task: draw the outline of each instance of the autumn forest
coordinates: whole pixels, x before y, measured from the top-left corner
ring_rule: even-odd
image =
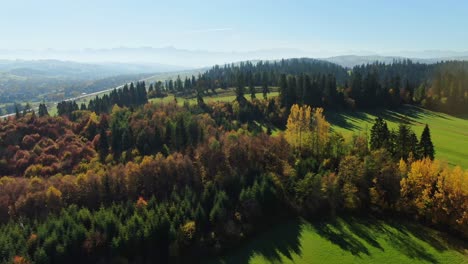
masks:
[[[407,123],[391,130],[384,119],[378,117],[368,132],[346,137],[332,129],[325,115],[328,109],[362,109],[415,104],[452,113],[463,112],[468,104],[466,63],[415,64],[410,61],[359,66],[348,72],[336,65],[314,60],[285,60],[278,62],[243,63],[238,65],[217,66],[198,76],[147,84],[143,82],[131,83],[80,106],[71,100],[57,104],[57,116],[50,116],[46,105],[41,105],[38,113],[27,110],[0,122],[0,262],[32,263],[148,263],[156,259],[162,262],[186,262],[193,258],[219,255],[258,233],[263,227],[294,216],[307,219],[330,218],[342,215],[361,214],[410,219],[464,239],[468,239],[468,171],[437,160],[437,146],[433,144],[429,125],[419,136]],[[226,102],[205,102],[204,97],[220,88],[234,90],[235,100]],[[177,95],[174,101],[148,102],[149,98],[163,98],[169,94]],[[191,97],[196,98],[196,104],[179,102]],[[271,89],[278,89],[280,96],[270,96]],[[256,92],[264,93],[262,98],[256,98]]]

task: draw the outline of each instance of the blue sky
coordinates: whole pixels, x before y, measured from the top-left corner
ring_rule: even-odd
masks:
[[[47,48],[62,49],[131,47],[156,47],[173,46],[179,48],[218,51],[241,51],[280,48],[291,48],[305,50],[321,50],[341,52],[356,51],[388,52],[406,50],[445,50],[464,51],[468,50],[468,1],[422,1],[416,0],[362,1],[358,0],[326,1],[274,1],[245,1],[241,0],[235,1],[167,1],[81,0],[29,0],[0,0],[0,49],[43,49]]]

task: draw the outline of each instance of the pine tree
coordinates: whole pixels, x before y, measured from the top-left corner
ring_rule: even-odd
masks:
[[[281,106],[286,107],[287,107],[288,90],[286,76],[285,74],[281,74],[279,81],[279,94],[281,105]]]
[[[106,130],[105,128],[101,128],[100,131],[100,135],[98,149],[99,157],[102,163],[105,160],[108,153],[109,147]]]
[[[239,102],[241,102],[245,101],[244,93],[245,93],[244,79],[242,73],[238,75],[237,80],[237,86],[235,92],[236,96],[236,100]]]
[[[31,107],[29,103],[26,103],[26,104],[23,110],[23,116],[24,116],[29,112],[31,111]]]
[[[44,103],[40,103],[42,104],[39,104],[39,113],[38,111],[39,117],[48,116],[49,114],[47,108],[47,107]]]
[[[372,151],[380,148],[386,148],[388,151],[389,149],[390,132],[387,126],[387,123],[380,117],[378,117],[375,122],[371,129],[370,147]]]
[[[256,98],[255,92],[255,88],[253,84],[251,83],[250,82],[249,89],[249,90],[251,97],[252,100]]]
[[[396,153],[395,153],[397,158],[401,158],[405,160],[407,160],[409,152],[411,151],[411,145],[410,147],[411,139],[410,137],[411,131],[407,124],[406,126],[405,124],[400,124],[398,130],[397,138],[395,143]]]
[[[16,119],[19,119],[21,116],[18,105],[15,103],[15,113]]]
[[[429,157],[430,159],[434,159],[435,153],[434,146],[431,139],[430,130],[427,124],[426,125],[422,133],[420,141],[420,152],[421,150],[420,156],[423,157]]]
[[[264,99],[267,99],[267,96],[269,92],[268,81],[268,77],[266,72],[265,71],[262,75],[262,91]]]

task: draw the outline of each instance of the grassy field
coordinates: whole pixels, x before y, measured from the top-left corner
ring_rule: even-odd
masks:
[[[211,261],[213,264],[248,263],[252,264],[269,263],[294,263],[298,264],[307,263],[370,263],[389,264],[394,263],[398,264],[411,263],[468,263],[468,248],[466,242],[461,241],[434,230],[415,224],[400,221],[354,218],[349,217],[344,219],[340,218],[332,222],[317,222],[311,223],[304,220],[296,220],[275,226],[270,230],[255,237],[236,250],[232,251],[228,256]]]
[[[333,124],[333,129],[344,134],[346,136],[351,136],[351,132],[366,133],[370,134],[370,129],[377,116],[384,118],[387,122],[390,129],[397,129],[399,123],[404,123],[409,124],[418,136],[420,136],[425,125],[428,124],[431,130],[431,135],[436,151],[436,158],[442,160],[446,161],[451,165],[459,165],[468,170],[468,119],[456,117],[441,113],[435,112],[412,106],[403,106],[398,111],[384,110],[365,112],[342,112],[338,113],[332,112],[326,112],[327,119]]]
[[[205,95],[203,98],[206,103],[211,102],[230,102],[235,101],[236,97],[232,89],[225,90],[221,89],[216,89],[217,94],[209,95]],[[170,95],[163,98],[153,98],[148,101],[155,103],[162,102],[166,103],[174,100],[174,95]],[[197,104],[197,99],[193,97],[189,98],[177,97],[178,104],[182,106],[185,101],[187,101],[191,104]],[[271,88],[272,92],[268,93],[268,98],[278,96],[277,88]],[[256,98],[263,99],[263,95],[260,91],[256,93]],[[250,94],[246,94],[245,97],[250,101]],[[259,89],[257,86],[257,92]]]

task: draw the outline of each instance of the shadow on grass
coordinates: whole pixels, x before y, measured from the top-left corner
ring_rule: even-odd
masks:
[[[359,256],[363,254],[370,255],[368,248],[359,240],[350,233],[346,228],[345,224],[340,220],[336,220],[331,222],[315,222],[311,223],[311,224],[319,235],[334,244],[340,247],[342,250],[347,251],[354,255]]]
[[[383,118],[384,120],[399,124],[400,123],[411,125],[421,125],[425,124],[424,119],[430,118],[451,119],[451,117],[447,115],[434,112],[415,106],[405,105],[395,109],[379,109],[364,111],[344,111],[340,112],[332,111],[326,112],[326,119],[336,126],[352,131],[356,131],[364,129],[362,126],[354,124],[355,123],[359,124],[365,122],[369,123],[368,129],[370,129],[375,120],[373,117],[369,116],[370,115]]]
[[[373,122],[373,119],[370,118],[363,112],[348,111],[344,112],[335,112],[329,111],[331,112],[326,112],[326,119],[336,126],[349,130],[353,130],[353,131],[362,129],[361,128],[361,127],[352,123],[351,121],[359,122],[364,121],[369,122]]]
[[[292,260],[292,254],[301,255],[300,237],[303,227],[300,220],[294,220],[280,225],[276,225],[265,233],[259,234],[253,240],[249,241],[240,249],[232,252],[235,254],[228,257],[219,259],[209,263],[219,263],[232,264],[237,263],[249,263],[249,260],[255,255],[261,255],[270,263],[281,263],[282,255]]]
[[[392,247],[400,253],[412,259],[425,261],[431,263],[439,263],[435,256],[427,251],[428,246],[440,252],[448,250],[455,250],[463,254],[468,247],[467,243],[443,233],[425,227],[419,224],[415,224],[400,220],[381,220],[371,217],[361,218],[347,217],[333,221],[314,223],[313,221],[311,224],[319,235],[338,246],[343,250],[347,251],[356,256],[367,255],[371,255],[368,247],[373,247],[385,252],[385,250],[379,242],[382,238]]]
[[[446,115],[435,112],[430,111],[416,106],[409,105],[405,105],[395,110],[387,110],[381,111],[381,117],[390,121],[403,123],[410,124],[423,124],[425,119],[429,118],[452,119],[447,115]]]
[[[371,217],[346,217],[333,220],[324,220],[308,222],[304,220],[295,220],[282,225],[278,225],[243,245],[240,249],[230,252],[230,256],[209,263],[248,263],[251,258],[256,255],[263,256],[268,263],[282,263],[282,258],[286,257],[291,260],[293,255],[301,255],[303,250],[309,250],[301,247],[300,240],[302,233],[311,229],[321,237],[343,250],[359,258],[366,257],[372,257],[372,248],[384,252],[390,248],[411,259],[423,261],[430,263],[439,263],[438,259],[427,249],[432,248],[439,252],[450,250],[456,250],[464,254],[467,248],[467,243],[452,237],[420,225],[401,220],[381,220]],[[381,244],[385,240],[386,249]]]
[[[437,251],[442,252],[448,250],[455,250],[461,253],[465,252],[468,247],[468,243],[450,235],[446,233],[427,228],[421,225],[414,223],[409,223],[405,221],[403,225],[400,221],[390,220],[385,222],[387,225],[392,227],[402,233],[408,236],[413,236],[418,239],[428,244]]]

